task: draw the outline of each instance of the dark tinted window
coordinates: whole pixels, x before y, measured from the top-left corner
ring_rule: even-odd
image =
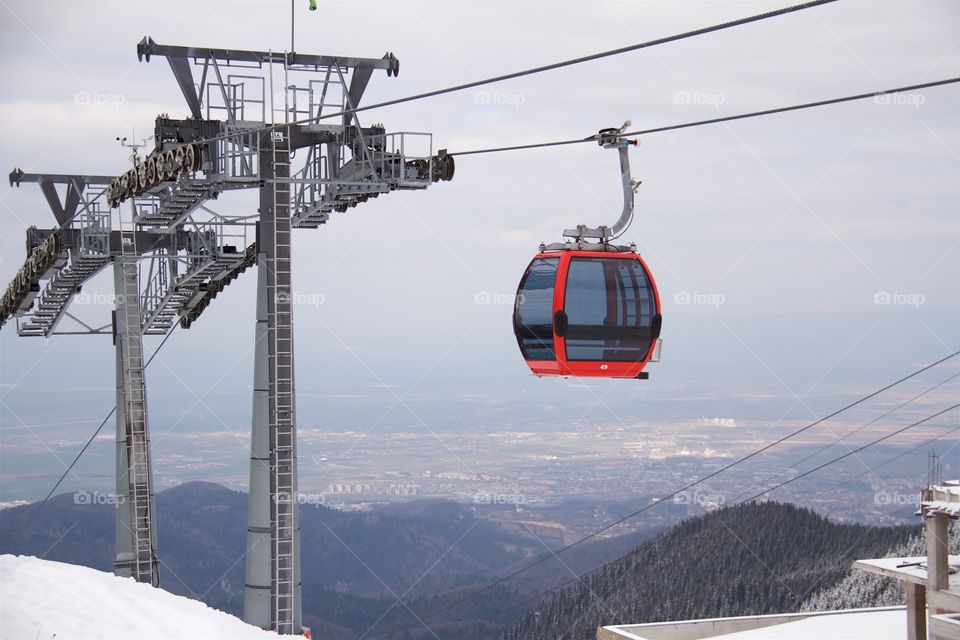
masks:
[[[572,258],[568,275],[565,296],[565,311],[568,317],[568,327],[566,335],[566,356],[568,360],[611,361],[638,361],[643,359],[649,350],[653,338],[651,328],[656,311],[653,288],[639,260],[616,258]]]
[[[515,330],[521,351],[526,360],[555,360],[553,330],[553,299],[559,258],[539,258],[532,262],[520,284],[514,315]]]

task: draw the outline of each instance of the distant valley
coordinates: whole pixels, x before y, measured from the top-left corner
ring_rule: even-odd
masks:
[[[776,503],[745,505],[687,519],[688,505],[664,503],[660,520],[683,521],[672,528],[649,524],[622,535],[595,538],[512,579],[460,602],[487,584],[575,540],[592,521],[594,529],[627,514],[627,503],[578,501],[540,508],[494,505],[467,505],[441,500],[420,500],[345,511],[314,504],[301,504],[304,620],[326,640],[409,640],[434,637],[479,640],[503,634],[510,640],[543,638],[568,627],[582,634],[599,621],[606,623],[771,612],[799,605],[803,596],[832,586],[848,574],[851,561],[859,555],[878,555],[907,540],[917,527],[868,527],[835,524],[807,510]],[[242,608],[247,495],[215,484],[194,482],[160,492],[158,498],[161,587],[239,615]],[[106,571],[113,570],[113,507],[64,494],[51,499],[24,537],[15,536],[36,505],[26,505],[0,510],[0,551],[82,564]],[[586,580],[538,599],[531,597],[597,569]],[[716,608],[708,595],[718,589],[735,595]],[[659,583],[667,568],[681,578]],[[567,621],[569,610],[585,614]],[[596,600],[596,593],[605,596],[602,609]],[[571,607],[571,598],[583,601]]]

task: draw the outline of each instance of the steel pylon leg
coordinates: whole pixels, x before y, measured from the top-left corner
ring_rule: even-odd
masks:
[[[270,498],[270,442],[268,353],[266,255],[260,252],[258,259],[254,376],[247,531],[247,543],[245,563],[244,622],[265,629],[271,629],[273,625],[271,613],[271,580],[270,575],[271,559]]]
[[[301,588],[293,352],[290,194],[289,183],[265,182],[260,189],[260,217],[258,239],[258,303],[255,360],[254,414],[251,443],[251,460],[244,618],[248,623],[271,628],[282,634],[302,633]],[[289,137],[287,130],[275,130],[261,134],[259,164],[261,175],[283,178],[290,176]]]
[[[121,232],[123,248],[120,256],[115,257],[114,268],[116,303],[114,334],[116,361],[116,542],[115,575],[131,577],[154,586],[159,585],[158,562],[156,551],[156,513],[152,477],[144,371],[145,367],[140,319],[138,266],[133,232]]]

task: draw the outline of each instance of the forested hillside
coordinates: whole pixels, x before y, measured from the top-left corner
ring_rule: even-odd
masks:
[[[572,639],[593,638],[597,627],[602,625],[772,613],[797,610],[812,593],[843,581],[855,559],[880,556],[903,544],[918,533],[918,527],[875,527],[836,524],[809,510],[787,504],[769,502],[726,508],[684,522],[556,595],[542,605],[529,611],[518,623],[502,636],[503,640]]]

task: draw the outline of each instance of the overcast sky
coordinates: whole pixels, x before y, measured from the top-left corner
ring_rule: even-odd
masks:
[[[734,123],[647,136],[632,154],[634,176],[644,182],[637,196],[637,220],[624,239],[637,241],[658,281],[664,303],[664,362],[651,367],[650,382],[599,381],[585,385],[530,377],[513,341],[509,305],[475,305],[476,293],[511,294],[540,241],[556,241],[571,224],[611,224],[621,208],[615,153],[590,145],[458,158],[456,178],[422,192],[390,194],[334,217],[324,228],[295,233],[295,290],[314,297],[295,308],[300,424],[362,429],[458,422],[475,426],[528,421],[730,418],[758,422],[806,418],[841,405],[838,394],[876,388],[960,345],[960,125],[960,86],[952,85],[882,102],[872,100]],[[585,136],[628,119],[643,128],[960,76],[960,2],[843,0],[834,4],[748,26],[500,84],[362,114],[362,123],[383,122],[389,131],[432,131],[435,149],[459,150]],[[166,62],[137,63],[135,45],[146,34],[163,43],[282,51],[289,47],[289,2],[260,1],[43,3],[1,0],[0,168],[53,173],[119,174],[127,158],[116,136],[149,136],[158,112],[183,117],[188,112]],[[314,14],[297,2],[296,49],[301,52],[378,57],[391,50],[402,62],[398,79],[376,73],[363,99],[369,103],[647,40],[784,6],[790,2],[652,2],[639,0],[442,2],[323,0]],[[242,430],[249,415],[255,276],[251,271],[218,298],[192,330],[173,337],[148,375],[155,423],[186,430],[225,423]],[[3,438],[39,438],[20,429],[23,425],[87,419],[72,432],[78,442],[112,405],[113,358],[109,337],[18,338],[11,323],[0,332]],[[7,283],[24,259],[24,229],[53,223],[37,186],[3,187],[0,193],[0,280]],[[215,206],[225,213],[253,212],[256,193],[225,195]],[[81,308],[86,318],[109,322],[109,306]],[[111,292],[110,274],[104,274],[87,290]],[[710,304],[680,304],[685,293]],[[185,406],[196,415],[177,421]]]

